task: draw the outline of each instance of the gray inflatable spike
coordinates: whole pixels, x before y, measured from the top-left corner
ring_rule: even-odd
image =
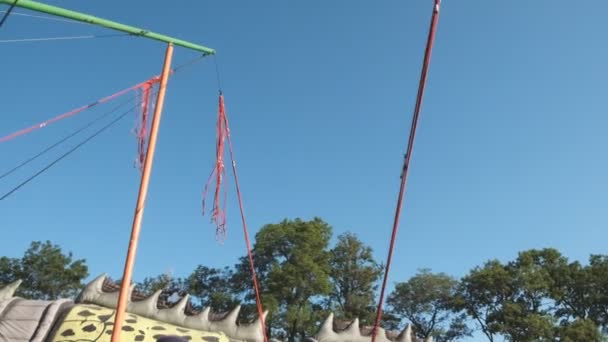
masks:
[[[205,307],[201,312],[196,315],[192,316],[187,316],[184,325],[191,328],[201,330],[210,331],[211,323],[209,319],[209,314],[211,310],[210,307]]]
[[[354,337],[352,338],[357,338],[361,337],[361,333],[359,325],[359,319],[357,318],[340,334],[342,334]]]
[[[89,283],[81,293],[77,301],[79,303],[91,303],[111,308],[116,308],[117,306],[120,291],[117,291],[108,293],[103,291],[103,284],[107,277],[107,274],[102,274]],[[132,283],[129,288],[127,299],[127,303],[131,303],[131,295],[134,289],[134,285]]]
[[[0,301],[5,300],[11,299],[14,295],[14,294],[22,282],[20,279],[8,284],[1,288],[0,289]]]
[[[160,296],[163,290],[159,290],[150,296],[140,301],[131,302],[128,307],[127,311],[136,314],[146,317],[149,317],[155,314],[158,310],[157,303]]]
[[[331,312],[321,326],[320,330],[319,331],[315,337],[316,340],[320,342],[331,341],[333,341],[337,339],[337,335],[333,329],[333,326],[334,314],[332,313]]]
[[[411,324],[408,324],[406,328],[400,333],[395,342],[412,342],[412,331]]]
[[[232,336],[228,336],[232,338],[232,339],[244,341],[263,341],[264,332],[261,325],[260,317],[259,317],[249,324],[237,325],[236,335]],[[262,315],[263,318],[266,319],[268,311],[264,311]]]
[[[177,325],[184,326],[185,320],[186,320],[185,309],[189,299],[189,295],[187,294],[179,300],[173,307],[167,309],[163,309],[157,310],[157,314],[155,316],[156,319],[169,323]]]
[[[226,317],[219,321],[215,321],[211,322],[211,330],[219,331],[223,331],[226,335],[231,336],[237,336],[237,320],[241,307],[239,304],[238,306],[229,313]]]

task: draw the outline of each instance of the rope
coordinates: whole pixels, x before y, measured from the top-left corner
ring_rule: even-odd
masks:
[[[226,216],[225,212],[227,195],[226,185],[223,181],[225,177],[224,150],[225,140],[227,133],[227,129],[224,118],[225,112],[223,96],[220,93],[219,102],[218,115],[216,133],[216,161],[213,169],[203,190],[202,213],[204,216],[206,205],[206,199],[209,188],[215,174],[215,190],[214,194],[213,207],[211,211],[211,220],[216,223],[216,239],[221,242],[225,241],[226,235]],[[222,185],[224,186],[224,205],[221,204],[220,194]]]
[[[10,15],[19,0],[15,0],[10,6],[8,10],[6,11],[4,15],[0,21],[0,28],[4,24]]]
[[[235,181],[238,200],[247,250],[248,255],[249,265],[251,270],[256,300],[256,305],[265,342],[268,342],[268,338],[266,332],[265,320],[263,314],[263,310],[256,271],[255,271],[253,255],[245,216],[243,203],[240,188],[234,155],[229,128],[227,115],[223,115],[226,131],[226,137],[228,141],[229,150],[233,173]],[[222,100],[224,96],[220,94]]]
[[[7,193],[0,197],[0,201],[5,199],[59,162],[97,136],[120,120],[137,107],[141,105],[141,103],[134,106],[122,114],[114,120],[80,143],[63,155],[58,158],[36,173],[12,189]],[[0,176],[0,180],[5,177],[44,154],[55,147],[81,132],[92,125],[99,120],[114,112],[129,101],[125,101],[101,117],[80,128],[75,132],[60,140],[54,144],[48,147],[36,155],[23,162],[19,165]],[[19,135],[25,134],[34,129],[46,126],[41,124],[17,132],[5,137],[0,138],[0,143],[12,139]],[[202,55],[184,63],[171,70],[172,73],[177,73],[178,71],[199,61],[207,55]],[[158,78],[157,76],[149,80],[97,101],[89,107],[101,103],[100,101],[105,99],[106,101],[113,97],[116,97],[137,87],[137,86]],[[61,115],[48,121],[56,121],[60,119]],[[84,106],[79,108],[88,107]]]
[[[40,170],[12,189],[1,197],[0,196],[0,201],[5,199],[30,182],[68,156],[93,139],[118,122],[133,110],[133,107],[123,113],[107,124],[90,136],[56,159]]]
[[[374,326],[372,333],[372,342],[376,342],[376,337],[379,325],[382,315],[382,306],[384,299],[388,278],[391,263],[398,229],[403,199],[406,189],[406,184],[410,162],[412,154],[415,136],[425,88],[433,45],[437,28],[441,0],[435,0],[433,12],[426,47],[424,59],[415,106],[404,163],[402,171],[400,188],[390,243],[381,291]]]
[[[95,106],[109,101],[115,98],[125,94],[132,90],[140,88],[149,82],[154,81],[158,82],[158,78],[153,78],[146,81],[135,85],[120,91],[111,95],[107,96],[87,105],[83,106],[77,108],[67,112],[59,115],[40,123],[23,129],[3,137],[0,137],[0,143],[3,143],[29,133],[35,130],[43,128],[50,124],[75,115],[82,112]]]
[[[113,94],[100,99],[92,103],[72,110],[47,120],[36,125],[31,126],[0,138],[0,144],[16,138],[47,126],[47,125],[55,122],[75,115],[83,111],[91,108],[99,104],[107,102],[128,92],[142,87],[150,82],[156,83],[160,80],[159,76],[155,76],[155,77],[125,89]],[[172,69],[172,75],[183,69],[194,64],[207,55],[203,55],[192,59]]]
[[[96,118],[80,128],[49,146],[38,153],[19,164],[11,169],[0,175],[0,180],[8,176],[24,166],[28,164],[61,144],[66,141],[87,129],[103,119],[114,113],[119,109],[128,103],[133,101],[134,97],[128,100],[123,102],[104,114],[97,118]]]
[[[48,16],[32,15],[30,14],[14,12],[10,14],[13,16],[18,16],[35,18],[49,20],[51,21],[66,22],[78,24],[87,25],[89,24],[69,19],[65,19],[52,17]],[[9,11],[7,11],[0,11],[0,13],[5,13]]]
[[[221,93],[222,86],[221,88],[221,83],[219,69],[219,64],[217,54],[214,54],[213,57],[214,62],[215,66],[216,75],[218,87],[218,90],[219,88]]]
[[[90,39],[99,38],[122,37],[131,35],[127,33],[125,34],[116,34],[94,35],[70,36],[51,37],[35,38],[11,39],[4,40],[0,40],[0,43],[12,43],[29,42],[52,41],[67,40]]]

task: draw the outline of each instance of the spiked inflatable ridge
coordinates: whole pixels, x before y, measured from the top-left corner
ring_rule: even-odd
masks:
[[[7,300],[13,297],[17,289],[21,283],[23,281],[19,280],[17,280],[1,288],[0,289],[0,301]]]
[[[75,303],[69,300],[45,301],[25,300],[13,296],[21,283],[19,280],[0,288],[0,319],[12,321],[7,325],[9,333],[17,331],[13,327],[20,324],[18,331],[31,333],[19,339],[41,342],[74,341],[90,338],[97,341],[105,341],[112,326],[109,320],[113,317],[119,293],[106,275],[102,274],[89,283],[81,293]],[[143,329],[161,330],[167,332],[186,333],[193,334],[187,337],[216,342],[263,342],[264,337],[259,318],[249,324],[237,324],[238,318],[241,307],[238,306],[220,319],[213,318],[223,316],[213,313],[208,306],[200,312],[192,312],[189,308],[189,295],[184,296],[177,303],[170,307],[160,302],[160,290],[144,298],[139,294],[133,294],[134,286],[130,286],[127,310],[131,326],[127,326],[123,337],[128,340],[147,341],[151,336],[143,336]],[[371,327],[360,327],[359,320],[355,319],[343,329],[337,331],[334,316],[332,312],[324,322],[315,337],[304,339],[308,342],[371,342]],[[409,324],[400,334],[379,328],[376,338],[376,342],[423,342],[413,336],[412,328]],[[8,336],[5,327],[0,323],[0,336]],[[28,311],[27,317],[21,317],[26,306]],[[433,338],[429,337],[424,342],[433,342]],[[90,323],[82,325],[83,319]],[[112,284],[109,289],[103,285]],[[280,342],[272,338],[270,342]],[[264,312],[265,319],[268,312]]]
[[[334,317],[333,313],[330,313],[326,320],[325,320],[315,338],[316,341],[321,342],[371,342],[372,338],[371,334],[362,334],[358,319],[356,319],[349,324],[344,330],[338,331],[334,330]],[[395,340],[388,337],[386,332],[383,328],[379,328],[376,337],[376,342],[417,342],[412,337],[412,329],[409,324],[397,337]],[[432,337],[431,339],[424,342],[432,342]]]
[[[194,315],[185,314],[189,299],[188,295],[184,296],[173,306],[169,308],[159,308],[158,301],[161,290],[142,300],[132,302],[131,297],[134,288],[131,284],[129,291],[129,300],[127,308],[127,312],[139,315],[148,318],[188,328],[192,329],[224,333],[231,340],[237,341],[260,342],[264,340],[263,332],[258,318],[250,324],[237,324],[240,307],[239,305],[221,320],[210,320],[211,309],[207,308]],[[105,292],[103,286],[107,279],[107,274],[102,274],[87,285],[77,300],[78,303],[85,303],[94,304],[110,308],[116,308],[118,300],[119,291]],[[263,312],[265,317],[268,312]]]

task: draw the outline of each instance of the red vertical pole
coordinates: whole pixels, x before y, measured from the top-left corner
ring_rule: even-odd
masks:
[[[386,287],[398,229],[403,199],[406,191],[407,178],[413,149],[417,126],[421,109],[431,55],[439,18],[440,4],[441,0],[434,0],[433,12],[427,42],[425,52],[415,107],[413,115],[405,158],[402,171],[400,188],[398,198],[391,238],[379,301],[374,326],[372,333],[372,342],[376,342],[377,331],[382,317],[382,307],[385,296]]]
[[[171,68],[171,63],[173,52],[173,44],[168,44],[166,51],[159,89],[152,123],[147,151],[143,168],[138,197],[132,226],[132,230],[126,259],[124,269],[114,325],[111,340],[113,342],[120,342],[120,335],[128,302],[129,289],[131,282],[140,231],[153,161],[162,113],[166,88]]]

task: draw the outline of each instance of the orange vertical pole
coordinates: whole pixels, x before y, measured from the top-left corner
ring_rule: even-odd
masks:
[[[124,268],[122,282],[111,340],[113,342],[120,342],[120,333],[121,333],[128,300],[129,290],[131,282],[138,242],[144,210],[148,187],[154,156],[158,132],[160,124],[166,88],[171,68],[171,63],[173,51],[173,44],[168,44],[166,51],[159,89],[152,123],[147,151],[143,168],[139,191],[138,198],[133,220],[131,236]]]

